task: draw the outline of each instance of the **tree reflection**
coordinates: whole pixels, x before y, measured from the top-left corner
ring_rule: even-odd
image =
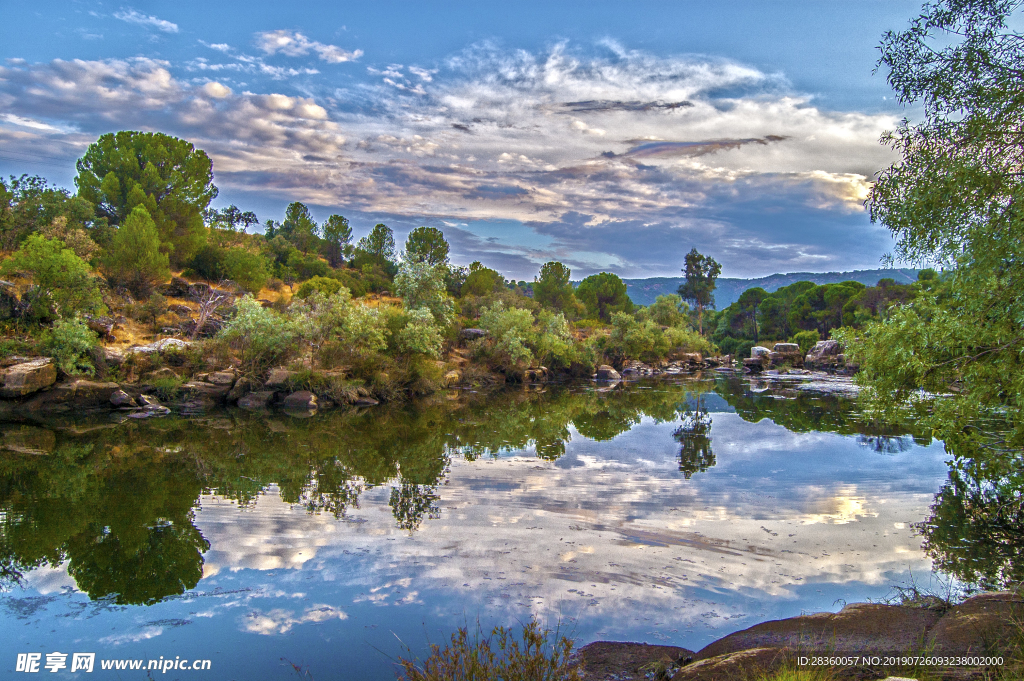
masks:
[[[400,529],[407,530],[411,532],[418,528],[424,517],[435,519],[440,518],[439,498],[433,487],[404,482],[390,490],[389,505]]]
[[[712,449],[710,433],[712,424],[712,418],[704,404],[704,394],[697,394],[694,408],[688,404],[683,414],[682,423],[673,434],[676,441],[680,443],[679,462],[679,469],[687,480],[694,474],[706,471],[717,463]]]

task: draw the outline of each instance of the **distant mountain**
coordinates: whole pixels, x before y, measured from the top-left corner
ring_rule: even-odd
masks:
[[[910,283],[917,280],[918,269],[882,269],[819,273],[802,272],[783,274],[775,274],[765,277],[754,279],[718,278],[715,294],[716,309],[721,309],[736,301],[742,292],[749,288],[760,287],[770,292],[799,281],[810,281],[816,284],[836,283],[851,280],[861,282],[868,286],[875,286],[880,279],[887,278],[895,279],[899,284]],[[628,294],[634,303],[642,305],[650,305],[658,296],[677,292],[678,287],[686,280],[682,277],[668,278],[625,279]]]

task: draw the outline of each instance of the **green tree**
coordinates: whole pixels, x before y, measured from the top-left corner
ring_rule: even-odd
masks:
[[[578,286],[575,293],[577,298],[582,302],[586,309],[588,317],[601,320],[607,322],[611,320],[611,315],[616,312],[631,312],[634,306],[627,294],[626,284],[615,274],[603,272],[585,278]]]
[[[156,225],[145,208],[141,205],[136,207],[116,232],[104,257],[103,268],[108,280],[116,286],[125,286],[138,298],[147,297],[156,284],[160,283],[170,277],[168,255],[160,252],[160,242]]]
[[[544,264],[541,268],[539,278],[535,279],[533,286],[534,299],[541,304],[563,312],[571,318],[576,319],[582,311],[570,281],[571,270],[562,263],[556,261],[552,261]]]
[[[475,270],[471,264],[471,270],[461,288],[461,294],[464,296],[470,295],[481,296],[485,296],[501,288],[504,281],[502,276],[496,271],[492,269],[483,267],[477,261]]]
[[[221,210],[211,209],[204,211],[204,217],[211,228],[223,229],[230,231],[238,231],[245,233],[249,227],[260,222],[253,211],[243,211],[233,204]]]
[[[759,342],[759,307],[768,296],[768,294],[763,288],[757,287],[744,290],[737,301],[741,313],[744,317],[753,333],[755,343]]]
[[[371,256],[380,266],[385,267],[395,261],[395,242],[392,230],[382,223],[377,223],[368,235],[359,240],[357,248]]]
[[[423,308],[429,310],[437,324],[442,327],[450,325],[453,320],[454,305],[447,293],[443,273],[439,267],[431,266],[427,260],[416,261],[411,260],[402,262],[395,280],[396,291],[402,298],[408,311]]]
[[[270,264],[266,258],[245,248],[233,247],[226,250],[223,255],[222,264],[224,275],[250,293],[256,294],[266,285],[270,278],[271,274]]]
[[[97,311],[103,304],[96,280],[90,274],[90,267],[71,250],[64,247],[63,241],[47,239],[36,233],[28,237],[17,251],[0,266],[0,274],[6,277],[21,275],[26,275],[31,278],[34,285],[23,297],[23,302],[28,303],[28,316],[38,319],[69,318],[81,313]]]
[[[420,226],[411,231],[406,241],[404,259],[425,262],[431,266],[447,265],[450,247],[441,230],[432,227]]]
[[[655,301],[648,309],[651,319],[659,325],[671,327],[685,327],[687,318],[688,307],[677,294],[673,294],[658,296]]]
[[[307,206],[300,202],[292,202],[287,207],[284,221],[280,225],[277,232],[288,240],[304,253],[316,250],[320,239],[320,228],[313,218]]]
[[[994,451],[1019,452],[1024,445],[1024,299],[1019,292],[1024,289],[1024,213],[1021,208],[1024,197],[1024,150],[1019,141],[1024,124],[1024,35],[1006,27],[1020,0],[947,0],[928,4],[906,31],[884,34],[880,62],[900,103],[923,106],[923,120],[915,125],[906,121],[882,139],[902,157],[881,173],[868,198],[871,217],[885,225],[896,239],[895,256],[906,262],[928,262],[942,265],[947,285],[923,293],[908,304],[892,310],[885,321],[869,325],[863,334],[843,334],[862,369],[860,377],[882,411],[912,409],[958,457],[993,456]],[[996,417],[1002,427],[979,424]],[[920,389],[942,397],[922,399]]]
[[[721,265],[711,257],[700,254],[694,247],[686,256],[683,270],[686,282],[679,287],[678,292],[682,299],[692,303],[696,308],[698,315],[698,331],[703,335],[703,317],[705,309],[714,309],[715,305],[713,293],[716,287],[716,280],[721,271]]]
[[[332,214],[323,224],[321,228],[322,240],[322,250],[330,265],[336,268],[341,266],[344,258],[351,255],[352,247],[351,243],[352,237],[352,230],[347,219],[340,215]]]
[[[80,197],[73,197],[64,189],[50,185],[45,179],[37,176],[22,175],[18,178],[11,176],[6,183],[0,178],[0,248],[11,250],[16,249],[28,235],[42,229],[63,218],[67,231],[86,230],[93,226],[94,208],[90,202]]]
[[[186,141],[160,133],[122,131],[103,135],[87,149],[84,156],[78,160],[75,182],[80,196],[95,205],[97,217],[105,219],[113,226],[121,225],[137,206],[144,206],[155,223],[162,242],[176,265],[187,263],[207,239],[203,214],[219,191],[213,184],[212,162],[206,154]]]

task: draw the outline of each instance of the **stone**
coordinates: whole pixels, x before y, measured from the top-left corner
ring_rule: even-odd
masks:
[[[102,350],[104,357],[104,359],[108,366],[119,366],[123,364],[124,360],[124,354],[115,348],[105,347]]]
[[[72,409],[81,410],[93,409],[110,406],[110,399],[113,394],[120,389],[118,384],[110,382],[98,382],[80,378],[66,380],[47,391],[38,394],[21,407],[27,412],[50,411],[67,411]]]
[[[101,339],[110,342],[117,340],[113,334],[114,330],[118,323],[112,318],[104,316],[96,317],[89,315],[84,315],[83,317],[89,329],[93,331],[99,335]]]
[[[229,387],[233,386],[236,380],[237,376],[236,372],[232,370],[228,370],[224,371],[220,371],[209,374],[207,381],[216,385],[225,385]]]
[[[539,367],[535,368],[529,368],[524,370],[523,377],[524,382],[540,382],[545,381],[547,377],[547,373],[546,369]]]
[[[112,406],[120,408],[123,407],[137,407],[135,400],[123,390],[119,389],[112,393],[109,400]]]
[[[355,406],[375,406],[379,405],[379,401],[371,397],[365,396],[367,397],[358,397],[350,403]]]
[[[157,398],[151,395],[141,394],[136,400],[140,407],[160,407],[162,406]]]
[[[173,276],[170,283],[163,286],[159,289],[163,295],[168,296],[182,298],[188,297],[190,284],[187,280],[181,277]]]
[[[172,369],[168,367],[164,367],[147,373],[142,376],[142,382],[149,383],[158,380],[178,379],[177,373]]]
[[[701,364],[703,360],[702,356],[698,353],[684,353],[680,356],[680,360],[689,364]]]
[[[704,659],[755,648],[789,648],[795,651],[819,651],[840,654],[869,650],[878,655],[897,655],[922,650],[928,630],[938,621],[941,613],[933,609],[871,603],[848,604],[838,613],[821,613],[762,623],[719,639],[699,651],[697,659]]]
[[[443,382],[444,387],[449,387],[457,385],[461,382],[461,374],[458,370],[453,370],[448,372],[444,375]]]
[[[755,679],[771,673],[790,663],[793,655],[789,649],[781,648],[762,647],[749,649],[720,655],[704,659],[685,666],[672,677],[672,681],[735,681],[743,679]]]
[[[600,365],[597,371],[596,378],[599,380],[616,381],[621,380],[621,375],[611,365]]]
[[[124,353],[131,354],[139,353],[144,354],[159,353],[161,354],[167,351],[182,351],[191,346],[191,342],[185,341],[175,338],[166,338],[147,345],[135,346],[128,348]]]
[[[231,385],[220,385],[212,383],[200,381],[191,381],[181,385],[181,390],[185,401],[199,401],[203,402],[208,401],[218,404],[223,403],[231,389]]]
[[[0,397],[6,398],[23,397],[53,385],[57,378],[57,371],[50,358],[40,358],[8,367],[2,371],[2,385],[0,385]]]
[[[766,357],[760,357],[743,358],[743,364],[744,368],[749,370],[752,373],[759,373],[763,371]]]
[[[799,345],[795,343],[776,343],[773,347],[773,352],[782,353],[792,353],[794,352],[799,353],[800,349]]]
[[[1024,620],[1024,597],[1011,592],[983,593],[968,599],[945,614],[929,632],[928,646],[932,654],[942,656],[955,656],[1001,654],[1008,653],[1013,643],[1020,635],[1019,623]]]
[[[767,348],[762,346],[753,346],[750,351],[750,358],[756,358],[765,357],[769,355],[771,351]]]
[[[226,397],[226,401],[230,404],[236,403],[243,397],[253,390],[254,384],[252,380],[246,377],[241,377],[236,380]]]
[[[296,373],[280,367],[271,370],[264,385],[268,388],[281,389],[286,388],[290,380]]]
[[[47,455],[53,452],[56,447],[56,436],[54,432],[48,429],[27,425],[12,427],[4,431],[0,440],[0,448],[18,453],[32,455]]]
[[[269,403],[274,399],[275,391],[258,391],[252,392],[242,397],[238,401],[238,407],[242,409],[251,410],[260,410],[267,409]]]
[[[468,328],[462,330],[459,335],[460,339],[465,340],[475,340],[486,337],[488,334],[487,330],[476,328]]]
[[[843,364],[839,359],[841,352],[841,347],[837,340],[828,340],[818,341],[815,345],[805,357],[805,365],[809,368],[820,368],[833,367]]]
[[[648,679],[647,673],[652,667],[662,663],[667,669],[684,663],[695,654],[687,649],[673,646],[655,645],[639,643],[597,641],[580,648],[576,655],[582,668],[584,679],[592,680],[615,679],[621,681],[636,681]]]
[[[281,403],[281,407],[286,410],[297,411],[312,411],[317,409],[317,398],[315,394],[309,391],[303,390],[291,393],[284,398]]]
[[[19,301],[14,284],[8,281],[0,280],[0,321],[5,321],[13,318],[18,315]]]

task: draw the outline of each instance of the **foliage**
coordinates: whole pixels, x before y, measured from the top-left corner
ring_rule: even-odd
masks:
[[[166,298],[159,293],[154,292],[145,303],[138,307],[137,318],[141,321],[150,323],[155,331],[159,318],[168,311],[168,304]]]
[[[586,312],[577,299],[570,281],[571,270],[560,262],[553,261],[545,263],[541,268],[540,274],[533,284],[534,299],[543,305],[560,311],[574,319],[579,317]]]
[[[533,343],[533,315],[526,309],[507,308],[500,301],[492,307],[485,309],[478,322],[480,327],[488,332],[488,337],[479,341],[479,345],[502,370],[527,367],[533,359],[533,354],[528,346]]]
[[[339,267],[343,262],[343,258],[351,256],[352,250],[352,230],[347,219],[340,215],[331,214],[321,227],[322,240],[321,249],[323,253],[332,267]]]
[[[140,205],[135,207],[117,230],[103,259],[103,268],[108,279],[113,285],[126,287],[137,297],[141,298],[147,296],[157,284],[167,279],[170,275],[168,255],[160,252],[160,241],[156,225],[145,208]]]
[[[539,313],[537,319],[539,330],[534,349],[537,359],[542,365],[555,369],[568,369],[575,363],[579,363],[581,359],[579,350],[576,346],[566,317],[560,312],[555,313],[545,310]]]
[[[327,276],[330,271],[328,264],[314,253],[305,254],[297,250],[292,250],[289,254],[286,262],[287,268],[294,272],[299,281],[303,281],[318,276]]]
[[[53,219],[51,223],[40,228],[39,233],[47,239],[60,240],[81,259],[88,262],[97,254],[100,249],[99,245],[92,239],[84,229],[70,225],[67,216],[62,215]]]
[[[433,227],[420,226],[411,231],[407,238],[403,259],[419,262],[424,262],[433,267],[448,265],[449,246],[441,230]]]
[[[21,273],[27,274],[36,286],[23,296],[23,302],[28,303],[27,315],[33,319],[70,318],[80,313],[97,311],[101,307],[102,301],[96,280],[89,275],[89,266],[59,241],[47,239],[36,233],[27,238],[21,247],[0,266],[0,275],[11,276]]]
[[[354,303],[347,288],[340,286],[330,294],[315,288],[307,295],[294,302],[289,309],[290,316],[302,338],[313,348],[315,355],[322,355],[322,350],[330,344],[341,351],[330,354],[350,359],[375,354],[385,349],[386,343],[384,322],[378,310]],[[324,282],[337,283],[327,278]]]
[[[799,345],[801,353],[806,355],[821,338],[819,333],[816,329],[808,331],[800,331],[793,336],[789,341]]]
[[[315,292],[319,292],[328,297],[332,296],[337,293],[343,288],[343,283],[335,279],[326,277],[316,276],[302,283],[296,292],[296,298],[303,299],[307,298]]]
[[[423,308],[430,311],[437,325],[447,327],[453,322],[454,305],[447,293],[442,266],[431,265],[427,259],[402,261],[395,279],[396,293],[403,298],[406,307],[411,310]]]
[[[608,322],[613,314],[617,312],[631,312],[634,307],[626,292],[626,284],[615,274],[604,272],[587,277],[581,282],[575,292],[576,296],[585,307],[588,317]]]
[[[204,212],[204,217],[211,228],[226,230],[232,232],[239,231],[244,233],[253,225],[259,225],[259,220],[253,211],[241,211],[236,205],[232,204],[222,210],[209,209]]]
[[[320,228],[313,218],[307,206],[300,202],[291,202],[286,209],[285,218],[276,232],[283,237],[304,253],[308,253],[317,249],[320,239]]]
[[[83,198],[70,196],[67,190],[49,185],[45,178],[23,175],[18,178],[11,176],[7,182],[0,178],[0,249],[11,250],[17,248],[28,235],[62,219],[67,230],[93,231],[93,205]],[[67,246],[78,252],[73,243],[65,241]],[[49,238],[64,238],[56,235],[45,235]],[[80,254],[85,260],[89,257]]]
[[[1024,123],[1024,81],[1019,77],[1024,65],[1023,35],[1006,27],[1018,18],[1019,2],[979,0],[930,3],[906,31],[885,33],[880,61],[900,103],[924,105],[924,120],[916,125],[905,121],[883,140],[902,157],[881,174],[868,199],[872,218],[882,222],[896,238],[895,257],[908,262],[929,262],[944,266],[944,278],[907,304],[890,309],[886,320],[869,325],[861,334],[842,334],[851,355],[863,367],[860,376],[877,408],[884,411],[911,409],[959,456],[993,458],[996,451],[1018,450],[1024,445],[1024,331],[1024,302],[1021,263],[1024,258],[1024,214],[1019,210],[1024,193],[1019,132]],[[918,388],[944,396],[933,400],[919,395]]]
[[[581,669],[571,661],[573,641],[555,632],[554,641],[549,640],[553,632],[542,629],[535,619],[523,627],[521,644],[512,630],[501,627],[495,628],[488,637],[483,637],[478,630],[474,639],[470,639],[467,628],[461,626],[443,649],[437,644],[431,644],[431,655],[419,664],[412,660],[400,658],[403,681],[463,681],[491,679],[506,681],[578,681],[583,678]]]
[[[294,322],[272,311],[264,308],[249,295],[238,300],[234,317],[226,324],[217,337],[220,341],[227,344],[238,356],[243,373],[255,377],[262,376],[267,370],[284,362],[295,354],[295,342],[299,336],[299,331]]]
[[[677,294],[659,295],[653,304],[648,307],[650,318],[659,325],[671,327],[684,327],[687,323],[688,306]]]
[[[271,277],[270,266],[266,258],[245,248],[239,247],[234,247],[225,250],[222,261],[223,273],[227,278],[236,283],[249,293],[256,294],[265,286]]]
[[[686,256],[683,270],[686,282],[679,287],[678,293],[683,300],[693,303],[698,313],[698,329],[703,335],[703,314],[706,309],[713,309],[715,306],[713,293],[716,287],[716,280],[721,271],[721,265],[711,257],[700,254],[694,247]]]
[[[77,164],[78,173],[75,180],[79,196],[95,205],[97,217],[105,219],[114,227],[127,220],[137,206],[143,206],[154,221],[161,241],[169,251],[173,264],[186,264],[200,248],[207,235],[202,214],[217,195],[217,189],[213,184],[212,162],[205,152],[197,149],[189,142],[160,133],[122,131],[103,135],[88,148]]]
[[[697,352],[710,355],[715,349],[703,336],[692,330],[678,327],[669,327],[665,329],[651,319],[646,309],[635,314],[617,313],[612,315],[612,330],[610,335],[600,340],[600,347],[617,362],[627,359],[639,359],[646,362],[655,361],[666,357],[674,351]]]
[[[405,353],[427,355],[433,357],[439,357],[443,338],[433,313],[427,307],[419,307],[408,311],[406,315],[408,320],[403,328],[399,332],[397,338],[398,347]]]
[[[377,223],[368,235],[360,239],[356,248],[366,254],[376,264],[387,269],[387,265],[393,263],[395,259],[395,242],[392,230],[382,223]]]
[[[471,295],[480,296],[485,296],[493,292],[503,286],[504,281],[502,276],[496,271],[492,269],[480,266],[475,269],[471,267],[470,271],[466,278],[464,283],[461,288],[461,296],[467,296]]]
[[[88,357],[98,341],[96,333],[89,329],[86,323],[77,317],[58,320],[53,327],[44,333],[42,343],[43,351],[53,359],[56,366],[67,375],[81,373],[93,376],[95,368]]]

